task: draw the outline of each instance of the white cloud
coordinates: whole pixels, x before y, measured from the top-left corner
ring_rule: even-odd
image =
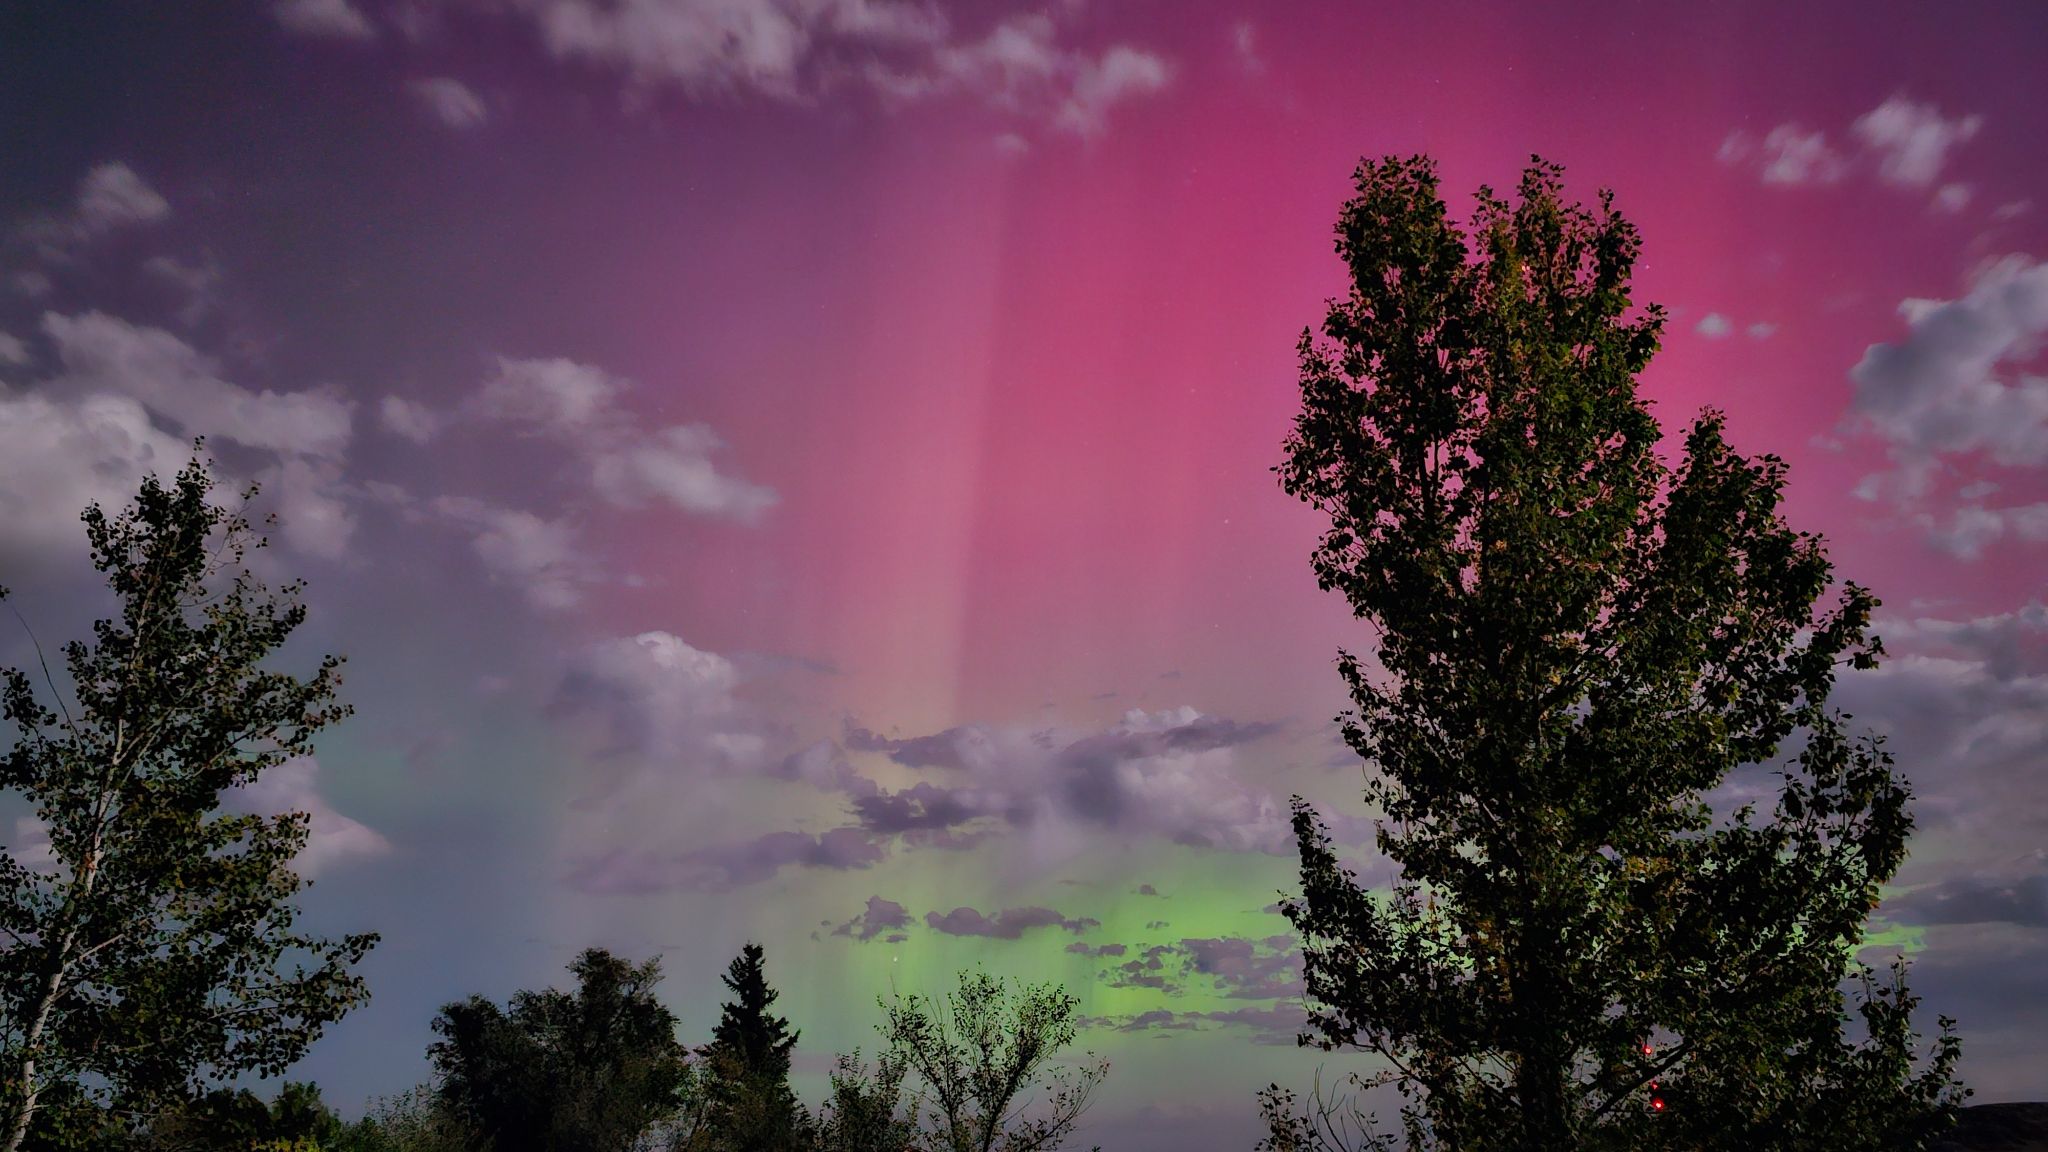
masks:
[[[1162,58],[1134,47],[1117,47],[1097,56],[1058,45],[1055,17],[1043,11],[1011,16],[976,38],[961,38],[941,6],[910,0],[510,0],[506,7],[531,22],[551,55],[617,68],[641,89],[663,83],[693,94],[749,93],[796,102],[820,98],[850,83],[864,85],[889,101],[902,101],[965,93],[1001,108],[1038,115],[1085,136],[1099,132],[1108,109],[1125,99],[1163,87],[1168,69]]]
[[[390,847],[383,835],[334,809],[316,787],[320,766],[312,756],[298,756],[267,769],[253,781],[234,790],[226,800],[236,808],[256,815],[275,816],[293,811],[308,814],[308,840],[294,861],[294,871],[310,878],[348,861],[378,857],[388,852]]]
[[[644,429],[616,402],[631,384],[594,367],[563,359],[515,360],[500,358],[497,374],[479,392],[472,406],[484,418],[511,422],[556,439],[578,454],[588,466],[594,491],[609,503],[627,509],[658,502],[694,514],[750,521],[777,502],[775,491],[721,472],[712,459],[723,445],[713,430],[699,423]]]
[[[1971,115],[1951,120],[1942,117],[1934,104],[1917,104],[1899,93],[1853,123],[1852,133],[1863,143],[1880,154],[1880,177],[1888,183],[1920,189],[1932,185],[1944,169],[1950,150],[1974,137],[1982,127],[1982,117]]]
[[[169,216],[171,210],[167,200],[125,164],[109,163],[94,168],[82,182],[74,219],[83,232],[96,235],[126,226],[158,222]]]
[[[429,113],[445,126],[458,131],[481,126],[489,120],[489,110],[482,97],[459,80],[449,77],[436,77],[414,81],[410,87],[415,97]]]
[[[1737,130],[1725,138],[1717,154],[1722,163],[1732,165],[1754,164],[1763,183],[1793,186],[1837,182],[1847,172],[1847,162],[1827,141],[1825,133],[1788,122],[1774,127],[1759,142],[1748,132]]]
[[[353,511],[342,497],[342,478],[339,466],[331,461],[314,461],[295,457],[287,459],[258,477],[264,491],[277,501],[279,525],[284,542],[299,553],[329,560],[340,560],[346,557],[356,523]]]
[[[538,431],[580,433],[610,419],[614,399],[628,387],[627,383],[597,368],[561,358],[517,360],[500,357],[497,374],[486,383],[476,399],[480,412],[487,417],[525,424]]]
[[[751,730],[733,695],[741,677],[733,663],[723,656],[696,648],[670,632],[654,630],[594,644],[577,654],[556,693],[557,710],[597,733],[603,753],[701,775],[734,767],[749,769],[759,766],[762,749],[760,734]]]
[[[593,480],[597,493],[616,506],[634,508],[650,501],[660,501],[687,512],[750,521],[775,504],[778,496],[771,490],[719,473],[709,457],[722,443],[712,430],[702,425],[672,426],[599,452],[593,459]]]
[[[1058,125],[1082,136],[1096,136],[1105,130],[1109,109],[1133,97],[1155,93],[1165,88],[1170,80],[1170,69],[1160,56],[1124,46],[1111,49],[1098,59],[1090,60],[1084,57],[1079,60],[1071,94],[1063,104],[1057,118]]]
[[[2003,370],[2031,359],[2048,327],[2048,267],[2017,256],[1992,262],[1975,277],[1966,296],[1953,300],[1908,299],[1899,306],[1909,328],[1903,341],[1870,346],[1851,374],[1856,390],[1849,421],[1883,436],[1901,469],[1927,479],[1931,462],[1943,455],[1982,452],[2008,467],[2048,464],[2048,378],[2017,371],[2009,380]]]
[[[302,35],[324,38],[366,40],[376,37],[375,29],[365,14],[349,0],[276,0],[272,8],[273,16],[287,30]]]
[[[433,439],[440,429],[441,419],[435,412],[424,405],[401,396],[387,395],[381,401],[378,409],[380,424],[386,431],[417,444],[424,445]]]
[[[1777,332],[1777,325],[1769,322],[1757,322],[1751,324],[1745,329],[1746,333],[1751,339],[1761,341],[1769,338]]]
[[[1709,312],[1695,325],[1695,332],[1709,339],[1717,339],[1727,336],[1732,330],[1732,324],[1726,317],[1718,313]]]
[[[213,361],[170,333],[93,312],[77,316],[46,313],[42,328],[56,349],[60,370],[29,393],[16,395],[0,387],[0,460],[0,553],[46,549],[51,556],[73,554],[82,546],[76,515],[92,501],[112,509],[128,504],[144,474],[173,475],[188,461],[193,437],[203,436],[268,453],[271,459],[250,467],[275,502],[283,541],[297,553],[329,559],[345,558],[354,524],[340,467],[351,435],[351,404],[327,391],[255,392],[221,378]]]
[[[1971,202],[1973,195],[1972,188],[1966,183],[1950,183],[1942,186],[1933,200],[1933,207],[1940,211],[1952,214],[1960,212]]]
[[[220,378],[215,363],[169,332],[131,324],[97,311],[75,316],[45,313],[42,327],[56,347],[65,370],[58,387],[73,393],[112,392],[134,398],[159,416],[178,425],[188,435],[218,436],[247,446],[282,453],[337,458],[344,453],[351,436],[352,406],[345,398],[324,391],[254,392]]]
[[[171,216],[170,202],[125,163],[109,162],[95,166],[81,180],[72,208],[64,215],[35,217],[22,225],[19,232],[46,260],[64,261],[72,249],[110,233],[134,227],[159,223]],[[15,276],[17,287],[30,296],[40,296],[50,289],[47,275],[30,269]]]
[[[571,523],[547,519],[523,510],[498,507],[471,498],[443,496],[429,503],[432,512],[472,532],[472,548],[492,579],[518,587],[533,606],[554,612],[579,605],[585,588],[602,578],[583,548]]]
[[[26,345],[17,337],[5,332],[0,332],[0,365],[16,366],[26,364],[30,358]]]
[[[145,474],[172,475],[189,459],[190,442],[158,430],[141,404],[125,396],[94,395],[73,402],[38,392],[17,393],[0,386],[0,494],[0,568],[50,564],[55,557],[84,556],[86,544],[78,514],[94,501],[110,509],[127,504]]]
[[[2003,539],[2012,539],[2030,543],[2048,542],[2048,502],[1998,508],[1970,504],[1955,510],[1944,524],[1924,512],[1917,518],[1929,541],[1946,553],[1963,560],[1976,560],[1993,543]]]

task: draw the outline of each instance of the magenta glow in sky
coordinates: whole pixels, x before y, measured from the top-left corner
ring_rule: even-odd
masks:
[[[1883,946],[1912,952],[1927,1011],[1958,1016],[1978,1102],[2048,1093],[2048,798],[2041,777],[2048,724],[2048,377],[2046,16],[2034,5],[1228,4],[1200,0],[952,5],[891,0],[282,0],[229,8],[81,3],[0,18],[0,575],[53,630],[97,611],[75,516],[88,500],[117,501],[203,433],[233,477],[262,480],[279,523],[276,569],[310,578],[308,645],[348,652],[356,719],[260,799],[315,811],[315,921],[386,934],[367,971],[377,1000],[325,1039],[305,1067],[344,1107],[421,1079],[427,1020],[445,1000],[547,984],[588,943],[663,955],[685,1029],[707,1029],[724,960],[758,938],[805,1038],[797,1066],[812,1090],[833,1049],[871,1043],[875,995],[972,964],[1067,982],[1116,1067],[1089,1138],[1119,1149],[1183,1146],[1189,1133],[1251,1137],[1253,1087],[1314,1074],[1291,1044],[1298,979],[1272,899],[1291,882],[1286,797],[1301,791],[1338,816],[1368,877],[1377,864],[1356,773],[1328,721],[1344,703],[1332,659],[1371,640],[1307,570],[1316,523],[1270,476],[1295,403],[1294,342],[1344,284],[1329,232],[1360,156],[1431,153],[1458,212],[1480,184],[1509,188],[1532,152],[1562,163],[1578,197],[1609,187],[1645,237],[1636,295],[1672,310],[1665,347],[1644,382],[1668,428],[1719,405],[1738,448],[1791,462],[1790,516],[1829,537],[1840,572],[1877,589],[1891,663],[1841,689],[1858,718],[1886,731],[1920,799],[1914,857],[1878,919]]]

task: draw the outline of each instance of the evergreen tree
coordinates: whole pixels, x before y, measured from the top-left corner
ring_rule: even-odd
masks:
[[[364,982],[351,971],[377,939],[372,933],[326,941],[294,932],[295,896],[305,885],[290,866],[307,841],[307,814],[259,815],[220,813],[222,794],[311,749],[313,735],[350,711],[336,702],[339,660],[328,656],[304,679],[274,668],[275,654],[306,616],[294,583],[273,595],[241,565],[254,534],[244,518],[212,503],[210,474],[195,460],[169,488],[149,476],[130,509],[113,518],[94,504],[83,515],[93,561],[120,602],[118,616],[94,624],[94,642],[73,641],[62,651],[69,693],[43,668],[44,699],[20,670],[0,671],[0,711],[17,740],[0,761],[0,787],[27,799],[48,836],[48,858],[41,862],[0,854],[0,1151],[20,1149],[46,1109],[57,1127],[88,1123],[95,1108],[136,1116],[243,1072],[280,1075],[327,1026],[368,996]]]
[[[724,1004],[720,1021],[714,1029],[712,1047],[737,1056],[749,1075],[785,1080],[789,1072],[790,1056],[799,1034],[789,1029],[787,1019],[772,1015],[770,1009],[780,994],[766,983],[763,946],[749,942],[732,962],[722,980],[735,999]]]
[[[1656,454],[1661,429],[1636,385],[1658,344],[1665,314],[1630,300],[1639,237],[1604,193],[1596,210],[1561,202],[1562,170],[1536,160],[1512,205],[1482,188],[1469,237],[1448,220],[1433,164],[1421,157],[1362,163],[1336,231],[1351,289],[1299,343],[1302,405],[1279,472],[1284,489],[1330,517],[1312,566],[1378,632],[1377,671],[1347,651],[1338,664],[1355,706],[1340,719],[1345,740],[1371,766],[1366,793],[1385,815],[1376,843],[1403,871],[1390,902],[1360,889],[1310,809],[1296,801],[1303,893],[1284,908],[1303,939],[1312,1042],[1379,1052],[1411,1104],[1402,1110],[1409,1148],[1551,1152],[1572,1149],[1817,1150],[1923,1147],[1960,1102],[1951,1073],[1960,1048],[1947,1019],[1931,1065],[1919,1074],[1902,964],[1884,986],[1856,957],[1865,919],[1906,855],[1909,793],[1878,739],[1855,737],[1827,700],[1839,666],[1873,667],[1883,649],[1865,630],[1877,599],[1853,582],[1836,588],[1821,540],[1782,521],[1783,462],[1736,454],[1711,410],[1692,423],[1675,469]],[[1706,798],[1730,773],[1783,772],[1774,816],[1716,813]],[[1860,983],[1864,1040],[1847,1041],[1844,983]],[[1275,1147],[1301,1147],[1301,1130],[1276,1130]]]
[[[790,1055],[799,1035],[770,1010],[780,994],[766,982],[763,947],[750,941],[730,964],[723,981],[734,999],[725,1003],[711,1043],[703,1049],[707,1131],[720,1147],[736,1152],[784,1152],[808,1126],[808,1120],[788,1084]]]

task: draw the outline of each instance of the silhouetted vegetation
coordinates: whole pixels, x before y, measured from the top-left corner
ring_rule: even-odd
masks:
[[[0,1148],[12,1152],[31,1138],[51,1148],[99,1140],[109,1115],[136,1122],[239,1073],[283,1074],[325,1027],[368,996],[352,968],[377,940],[369,934],[324,941],[292,931],[301,881],[290,865],[307,840],[307,815],[260,816],[220,812],[221,794],[310,749],[313,734],[349,714],[336,700],[339,660],[328,656],[307,679],[263,667],[305,618],[294,584],[272,596],[242,565],[247,548],[263,546],[244,519],[210,501],[210,473],[195,460],[168,488],[148,477],[131,508],[114,518],[94,504],[83,515],[93,561],[120,603],[119,616],[95,623],[93,644],[75,640],[62,649],[68,692],[43,665],[41,696],[28,674],[11,668],[0,675],[0,709],[17,739],[0,764],[0,787],[26,798],[49,841],[44,861],[0,855]]]
[[[1281,907],[1304,941],[1308,1044],[1378,1053],[1405,1099],[1399,1138],[1374,1131],[1370,1114],[1319,1094],[1306,1111],[1278,1085],[1261,1095],[1269,1152],[1362,1148],[1479,1152],[1926,1149],[1964,1099],[1951,1020],[1923,1062],[1902,964],[1885,984],[1856,958],[1867,916],[1906,856],[1910,795],[1879,739],[1855,736],[1828,703],[1838,667],[1872,668],[1885,653],[1868,629],[1875,597],[1835,577],[1820,540],[1783,522],[1784,464],[1734,452],[1714,411],[1696,418],[1672,467],[1636,380],[1657,350],[1665,314],[1630,297],[1639,237],[1604,194],[1595,210],[1563,202],[1561,170],[1535,161],[1511,203],[1482,188],[1468,235],[1449,221],[1428,159],[1362,163],[1336,232],[1351,289],[1300,342],[1302,407],[1278,472],[1284,489],[1331,518],[1311,564],[1378,632],[1377,669],[1344,652],[1345,740],[1372,767],[1365,794],[1385,815],[1376,844],[1403,872],[1389,901],[1360,887],[1313,810],[1296,798],[1302,893]],[[0,1152],[1052,1152],[1072,1137],[1109,1065],[1063,1058],[1078,1040],[1075,996],[968,972],[948,994],[883,999],[877,1052],[840,1055],[815,1113],[789,1082],[800,1033],[778,1014],[763,947],[748,942],[725,974],[726,1001],[708,1042],[693,1051],[656,993],[662,967],[589,948],[569,966],[577,987],[451,1002],[432,1020],[431,1080],[345,1123],[307,1082],[261,1099],[236,1078],[281,1076],[368,991],[353,970],[377,937],[312,938],[292,931],[308,817],[224,813],[222,797],[295,755],[342,716],[336,657],[301,679],[267,665],[305,616],[293,584],[272,595],[242,567],[250,526],[209,499],[212,479],[196,461],[167,488],[149,477],[129,511],[84,513],[93,558],[122,609],[62,652],[67,681],[6,670],[0,700],[17,740],[0,764],[0,786],[28,800],[49,847],[0,852]],[[1783,766],[1774,813],[1717,813],[1708,800],[1735,775]],[[1846,1039],[1848,983],[1866,1035]]]
[[[1378,674],[1349,652],[1339,662],[1355,707],[1341,721],[1346,742],[1372,767],[1365,794],[1385,815],[1376,843],[1403,871],[1390,902],[1359,887],[1312,810],[1296,800],[1303,894],[1283,907],[1303,939],[1310,1017],[1305,1043],[1378,1052],[1401,1091],[1408,1149],[1919,1149],[1954,1116],[1959,1044],[1946,1017],[1930,1065],[1918,1073],[1903,966],[1882,987],[1855,957],[1869,911],[1906,856],[1909,793],[1878,738],[1852,736],[1828,700],[1838,666],[1873,667],[1884,649],[1866,630],[1877,599],[1854,582],[1837,589],[1820,538],[1791,530],[1779,515],[1785,465],[1735,453],[1711,409],[1692,423],[1675,469],[1655,453],[1662,430],[1636,385],[1662,334],[1663,311],[1632,306],[1630,279],[1641,241],[1604,193],[1596,210],[1563,203],[1561,169],[1534,161],[1513,204],[1482,188],[1469,236],[1449,222],[1432,162],[1422,157],[1362,163],[1335,232],[1350,290],[1300,342],[1302,408],[1278,471],[1284,489],[1330,517],[1312,566],[1377,632]],[[1705,798],[1738,769],[1784,766],[1774,817],[1758,823],[1749,804],[1721,824]],[[1339,1143],[1324,1111],[1303,1117],[1277,1088],[1265,1100],[1275,1150]],[[1854,978],[1867,1040],[1846,1042],[1843,982]]]

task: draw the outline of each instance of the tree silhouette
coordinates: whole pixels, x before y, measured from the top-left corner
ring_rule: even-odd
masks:
[[[721,1147],[737,1152],[779,1152],[795,1142],[809,1123],[788,1084],[791,1054],[798,1037],[785,1019],[770,1012],[779,995],[766,981],[764,948],[749,941],[722,979],[733,999],[725,1003],[711,1043],[702,1049],[706,1131]]]
[[[1365,794],[1384,814],[1376,843],[1403,872],[1390,901],[1359,888],[1312,811],[1296,798],[1302,893],[1283,907],[1303,939],[1312,1043],[1377,1051],[1403,1092],[1406,1144],[1455,1150],[1919,1148],[1954,1116],[1958,1046],[1947,1019],[1931,1066],[1918,1075],[1903,964],[1882,988],[1856,956],[1865,919],[1906,854],[1909,793],[1878,739],[1853,737],[1827,700],[1839,665],[1874,666],[1883,647],[1865,632],[1876,598],[1848,582],[1816,613],[1834,578],[1820,540],[1782,521],[1783,462],[1736,454],[1711,409],[1692,423],[1675,469],[1656,454],[1661,429],[1636,386],[1661,337],[1663,311],[1632,308],[1630,280],[1640,238],[1603,193],[1596,210],[1561,202],[1562,170],[1534,161],[1513,205],[1482,188],[1469,237],[1448,220],[1432,163],[1422,157],[1362,163],[1335,232],[1351,289],[1299,343],[1302,405],[1278,472],[1284,489],[1330,517],[1312,561],[1317,578],[1378,630],[1377,670],[1347,651],[1338,662],[1354,705],[1340,720],[1346,742],[1372,766]],[[1773,818],[1757,823],[1752,804],[1720,819],[1708,796],[1735,772],[1752,781],[1771,768],[1783,773]],[[1860,983],[1864,1042],[1846,1042],[1845,979]],[[1302,1147],[1300,1129],[1275,1132],[1274,1147]]]
[[[574,995],[557,990],[516,992],[505,1009],[480,996],[446,1006],[432,1024],[439,1038],[428,1050],[439,1079],[437,1095],[450,1112],[481,1134],[493,1152],[626,1152],[679,1110],[687,1077],[687,1051],[675,1036],[676,1018],[652,996],[661,974],[658,958],[636,966],[599,948],[585,950],[570,967],[580,984]]]
[[[19,669],[0,672],[0,713],[18,736],[0,763],[0,788],[27,798],[48,838],[47,856],[0,855],[0,1151],[20,1148],[46,1105],[61,1103],[79,1124],[104,1107],[135,1116],[241,1072],[280,1075],[329,1024],[368,996],[352,969],[377,940],[373,933],[326,941],[294,932],[295,896],[304,884],[290,866],[309,835],[305,812],[268,816],[220,813],[222,794],[311,749],[313,734],[349,713],[335,701],[340,660],[328,656],[303,680],[271,666],[275,654],[306,616],[295,583],[273,595],[241,565],[248,547],[262,547],[244,518],[210,501],[210,473],[195,459],[169,487],[148,476],[131,508],[111,518],[96,504],[83,513],[93,561],[120,603],[118,616],[94,624],[94,643],[72,642],[63,651],[68,693],[42,668],[47,703]]]

